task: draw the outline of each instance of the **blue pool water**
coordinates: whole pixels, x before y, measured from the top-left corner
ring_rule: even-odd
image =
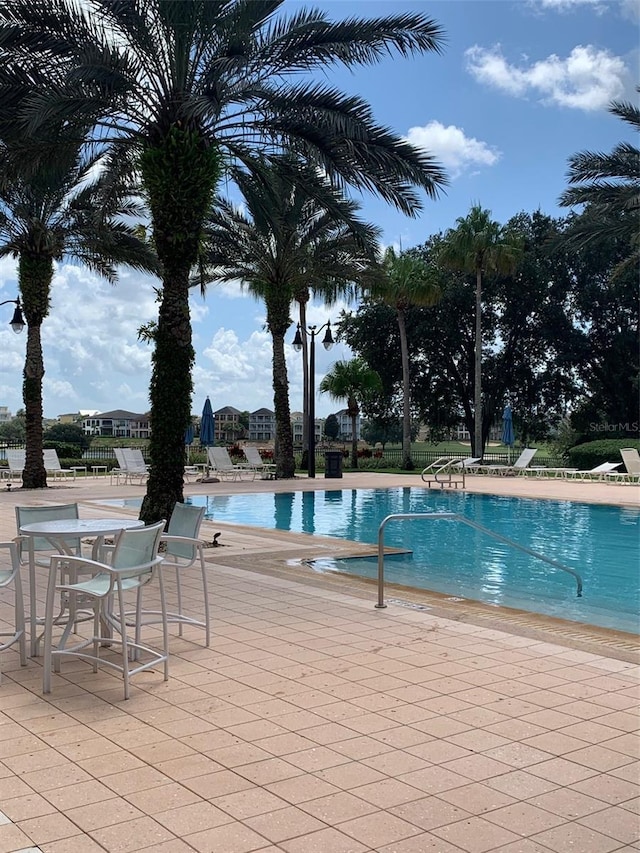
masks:
[[[577,598],[575,578],[459,522],[410,520],[389,522],[385,531],[385,545],[411,551],[385,557],[385,577],[391,582],[437,591],[450,596],[477,600],[636,633],[640,628],[640,511],[610,506],[460,493],[441,493],[419,488],[394,488],[190,497],[190,503],[206,506],[207,519],[334,537],[372,544],[372,557],[343,560],[318,559],[313,565],[321,570],[343,571],[376,578],[378,525],[390,513],[453,511],[579,572],[584,583],[583,597]],[[123,503],[139,506],[139,500]]]

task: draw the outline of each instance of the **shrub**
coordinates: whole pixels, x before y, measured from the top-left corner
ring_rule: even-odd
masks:
[[[80,446],[60,441],[45,440],[42,446],[46,449],[55,449],[62,465],[62,458],[69,458],[80,459],[82,456],[82,449]],[[81,462],[78,464],[85,464]]]
[[[574,467],[580,470],[589,470],[606,462],[623,462],[620,453],[620,448],[634,447],[640,451],[640,439],[605,439],[584,443],[573,447],[567,450],[567,456],[570,467]]]

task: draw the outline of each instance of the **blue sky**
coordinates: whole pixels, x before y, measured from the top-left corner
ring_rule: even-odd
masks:
[[[634,87],[638,81],[638,0],[606,3],[595,0],[451,0],[432,2],[340,0],[318,3],[286,1],[284,11],[315,5],[335,19],[419,11],[434,19],[445,31],[444,51],[409,59],[390,57],[376,66],[347,71],[329,68],[325,81],[346,92],[362,95],[372,105],[376,119],[433,154],[445,168],[451,183],[436,201],[425,199],[423,211],[412,220],[371,196],[361,198],[364,216],[382,228],[384,243],[409,248],[452,226],[478,202],[502,223],[521,210],[562,215],[556,200],[565,187],[568,157],[583,149],[607,151],[632,132],[605,109],[612,99],[637,100]],[[148,410],[150,347],[137,341],[137,328],[155,317],[155,280],[124,270],[115,288],[78,267],[63,265],[57,269],[52,288],[51,313],[42,328],[46,373],[43,388],[46,417],[82,410]],[[264,308],[233,285],[211,288],[204,300],[196,293],[191,302],[195,350],[193,413],[199,414],[208,394],[215,409],[228,405],[250,410],[272,406],[270,337],[264,328]],[[8,327],[12,306],[6,305],[0,315],[0,402],[13,412],[22,407],[22,373],[26,335],[16,336]],[[288,356],[291,410],[302,409],[300,356],[291,347]],[[0,263],[0,302],[17,294],[15,263],[7,258]],[[317,382],[335,359],[351,357],[347,348],[339,344],[328,353],[317,347]],[[337,317],[340,307],[310,306],[309,323]],[[336,404],[320,395],[315,405],[319,417],[335,410]]]

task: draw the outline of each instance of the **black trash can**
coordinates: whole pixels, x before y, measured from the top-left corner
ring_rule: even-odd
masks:
[[[342,478],[343,452],[338,450],[339,451],[325,451],[325,478]]]

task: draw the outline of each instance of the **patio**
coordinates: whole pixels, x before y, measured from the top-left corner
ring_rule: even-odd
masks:
[[[202,631],[186,627],[183,639],[172,628],[170,681],[153,671],[133,677],[131,700],[124,702],[120,680],[104,669],[95,674],[82,662],[67,663],[44,698],[40,657],[21,668],[13,649],[0,656],[0,852],[75,853],[153,851],[172,853],[429,853],[603,853],[640,850],[638,704],[639,644],[630,636],[454,602],[429,594],[388,591],[393,600],[385,610],[374,610],[375,588],[363,581],[319,575],[298,564],[301,558],[352,551],[350,543],[206,522],[203,539],[221,530],[220,547],[205,551],[210,569],[213,637],[210,649],[202,647]],[[104,477],[59,483],[43,492],[0,491],[0,540],[15,536],[14,505],[79,501],[83,517],[122,515],[124,509],[100,506],[91,501],[141,494],[139,486],[113,485]],[[637,486],[480,476],[467,478],[468,490],[640,505]],[[229,493],[327,487],[326,481],[187,484],[185,493]],[[341,482],[342,488],[421,484],[419,477],[348,473]],[[0,620],[11,615],[9,602],[2,601]],[[190,607],[198,607],[195,581]]]

